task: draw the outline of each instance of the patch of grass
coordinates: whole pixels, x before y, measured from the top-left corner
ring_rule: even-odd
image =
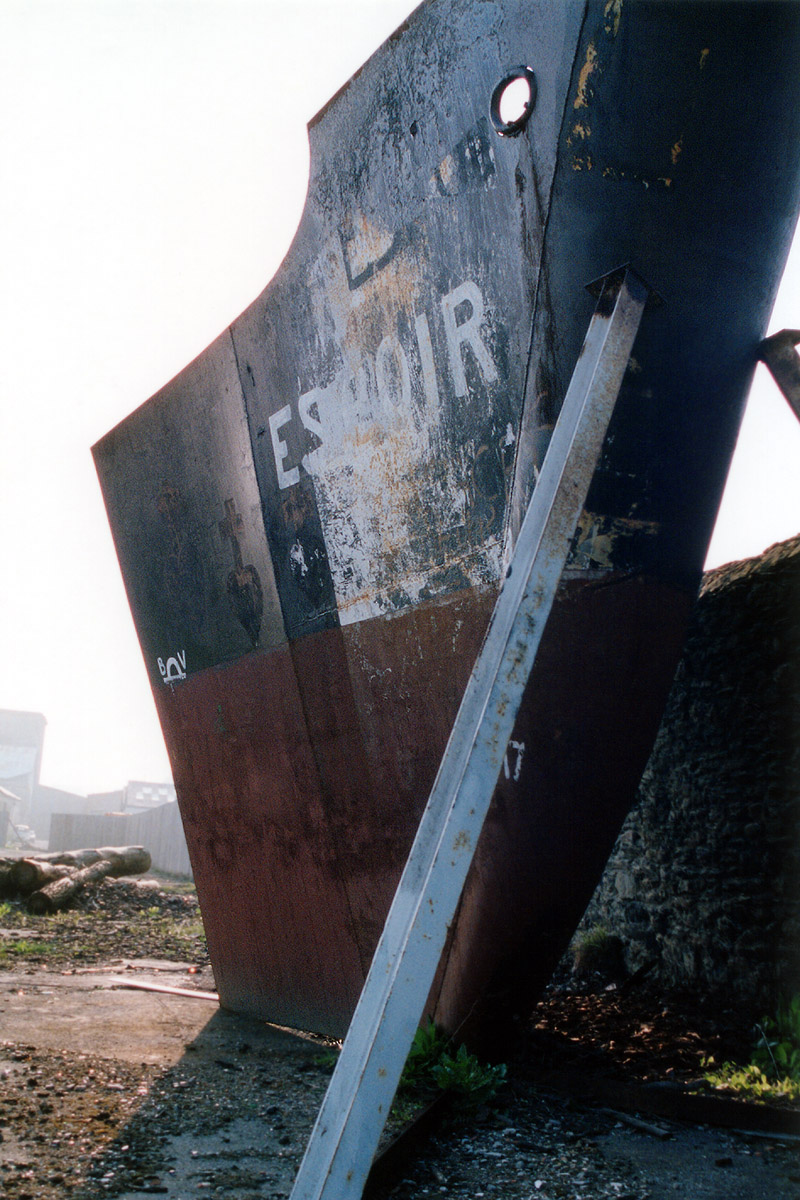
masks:
[[[748,1099],[760,1102],[773,1101],[800,1101],[800,1083],[785,1077],[778,1079],[770,1079],[762,1069],[753,1063],[743,1066],[726,1061],[717,1067],[712,1056],[703,1060],[704,1073],[703,1080],[716,1091],[727,1094],[734,1098]]]
[[[718,1066],[711,1057],[703,1060],[704,1082],[716,1090],[746,1099],[800,1102],[800,994],[780,1003],[774,1017],[765,1017],[756,1026],[756,1037],[750,1063],[745,1065],[725,1062]]]
[[[329,1048],[318,1054],[313,1060],[318,1069],[326,1073],[332,1073],[335,1068],[339,1055],[339,1049]]]
[[[625,968],[623,944],[619,936],[610,932],[603,924],[592,927],[578,938],[573,948],[573,959],[575,970],[581,973],[589,974],[596,972],[603,974],[624,974]]]
[[[179,933],[188,938],[200,938],[205,940],[205,931],[203,923],[201,919],[198,918],[179,923]]]
[[[9,903],[4,901],[5,902],[0,902],[0,921],[8,917],[12,911],[12,907]]]
[[[79,911],[65,908],[47,916],[47,922],[52,922],[60,926],[67,926],[78,927],[87,916],[96,916],[96,914],[87,914]]]
[[[54,944],[31,939],[19,938],[0,943],[0,962],[6,962],[25,957],[38,958],[46,957],[54,951]]]

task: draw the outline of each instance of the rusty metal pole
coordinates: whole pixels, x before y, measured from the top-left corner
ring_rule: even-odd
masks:
[[[524,688],[530,673],[604,440],[649,292],[647,285],[630,269],[607,276],[576,367],[481,650],[465,694],[338,1062],[319,1113],[290,1200],[346,1200],[360,1196],[434,976],[500,770]]]

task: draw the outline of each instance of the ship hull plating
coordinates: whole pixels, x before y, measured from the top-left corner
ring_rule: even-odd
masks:
[[[276,1021],[339,1035],[346,1029],[482,637],[595,303],[585,285],[629,261],[662,299],[645,314],[611,427],[428,1007],[439,1023],[455,1030],[487,1003],[516,1012],[541,989],[592,893],[643,771],[679,654],[748,387],[797,214],[800,10],[795,4],[511,3],[435,0],[422,6],[311,124],[312,167],[306,206],[291,252],[266,290],[201,357],[94,447],[97,467],[173,770],[222,1004]],[[536,80],[530,119],[515,137],[496,129],[491,100],[499,83],[523,62]]]

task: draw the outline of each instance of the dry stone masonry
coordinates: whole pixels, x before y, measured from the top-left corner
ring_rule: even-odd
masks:
[[[629,972],[653,961],[653,977],[665,986],[684,987],[752,1009],[755,1016],[773,1007],[777,996],[800,990],[800,536],[770,548],[760,557],[722,566],[706,575],[656,744],[641,784],[637,804],[623,828],[603,878],[584,919],[579,937],[600,926],[622,939]]]

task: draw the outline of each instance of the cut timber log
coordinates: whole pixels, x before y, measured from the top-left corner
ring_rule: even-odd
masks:
[[[144,873],[151,868],[151,855],[143,846],[124,846],[122,847],[103,847],[96,849],[65,852],[55,861],[59,864],[83,868],[102,860],[111,863],[109,874],[113,877]]]
[[[28,901],[28,908],[33,913],[42,914],[54,912],[64,907],[84,887],[98,882],[107,876],[116,877],[147,872],[152,861],[149,852],[141,846],[131,847],[103,848],[96,851],[84,851],[79,853],[99,856],[87,865],[71,870],[68,864],[49,864],[56,867],[60,866],[67,867],[67,874],[48,883],[40,889],[32,892]]]
[[[60,865],[50,862],[45,862],[32,858],[18,859],[10,869],[10,881],[13,891],[26,895],[70,873],[71,867],[64,865]]]
[[[16,889],[12,879],[12,870],[14,863],[8,860],[0,862],[0,898],[13,895]]]
[[[30,895],[27,906],[31,912],[37,914],[50,914],[62,908],[81,890],[87,885],[97,882],[111,874],[111,863],[107,860],[99,860],[91,865],[72,872],[62,878],[56,880]]]
[[[122,859],[126,864],[126,869],[118,872],[120,874],[133,874],[147,871],[150,866],[150,855],[143,847],[139,846],[87,848],[68,851],[61,851],[38,854],[35,857],[37,861],[69,866],[73,868],[82,868],[103,860],[116,862]]]

